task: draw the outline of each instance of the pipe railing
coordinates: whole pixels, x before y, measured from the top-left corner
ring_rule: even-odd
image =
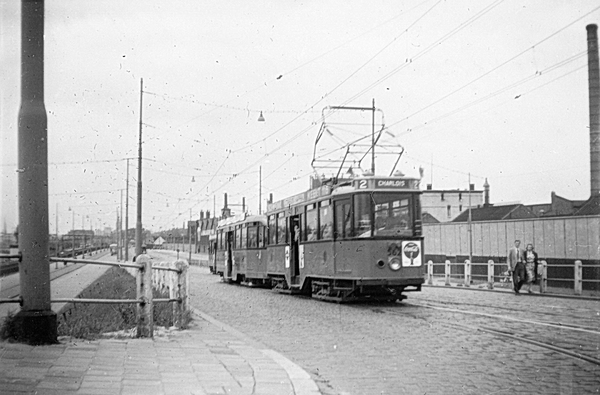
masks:
[[[109,304],[137,304],[137,337],[153,337],[154,324],[153,319],[153,303],[173,303],[174,324],[182,329],[185,324],[185,316],[189,310],[188,296],[189,282],[188,269],[189,265],[187,261],[183,260],[156,265],[152,265],[152,260],[147,254],[137,256],[136,263],[112,262],[106,261],[51,257],[50,262],[57,262],[87,264],[93,264],[132,269],[136,270],[135,274],[137,286],[136,299],[101,299],[79,298],[62,298],[52,299],[50,303],[86,303]],[[153,298],[153,286],[162,291],[168,291],[169,298]],[[15,299],[0,299],[0,303],[16,303],[23,304],[22,298]],[[168,275],[158,275],[161,271]]]
[[[498,275],[495,274],[495,266],[499,264],[490,259],[487,263],[471,263],[468,259],[463,263],[453,263],[447,260],[443,263],[435,263],[430,260],[427,265],[427,284],[432,285],[434,277],[444,277],[444,286],[451,286],[451,282],[452,278],[460,280],[456,285],[468,287],[473,283],[473,278],[486,279],[480,283],[487,283],[487,289],[493,289],[496,282],[507,283],[512,287],[512,275],[508,272],[508,268],[505,263],[500,263],[501,267],[506,267],[507,270]],[[540,286],[540,293],[548,293],[548,281],[555,282],[565,281],[573,283],[573,291],[575,295],[583,295],[583,283],[600,283],[600,279],[583,279],[583,265],[581,260],[575,260],[573,267],[574,274],[573,278],[548,278],[548,268],[563,268],[572,266],[560,265],[548,265],[545,260],[541,260],[538,265],[538,277],[536,280]],[[487,273],[472,275],[472,269],[475,266],[487,266]],[[434,266],[444,266],[444,274],[438,274],[434,273]],[[452,267],[460,267],[464,268],[463,273],[452,273]],[[600,265],[589,265],[588,267],[600,268]]]

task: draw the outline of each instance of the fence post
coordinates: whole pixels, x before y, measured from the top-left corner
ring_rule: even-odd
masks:
[[[137,299],[140,301],[137,306],[137,337],[147,338],[148,337],[153,338],[153,306],[152,283],[152,262],[150,257],[144,253],[136,257],[136,263],[142,265],[137,274]]]
[[[450,260],[446,260],[445,263],[445,286],[450,286],[450,280],[451,268],[451,264]]]
[[[574,291],[575,295],[582,295],[582,285],[583,281],[582,276],[582,262],[581,260],[577,260],[575,261],[574,272]]]
[[[429,260],[428,263],[428,285],[433,285],[433,264],[432,260]]]
[[[185,260],[180,260],[175,263],[176,268],[179,270],[177,278],[177,295],[179,299],[179,302],[177,302],[177,312],[175,325],[180,329],[184,329],[185,323],[186,322],[185,317],[187,313],[189,307],[188,305],[189,301],[188,297],[189,283],[189,278],[188,271],[189,263]]]
[[[464,286],[466,287],[470,287],[471,279],[471,263],[469,260],[465,260],[464,267]]]
[[[542,262],[541,260],[541,272],[540,287],[540,293],[546,293],[547,289],[547,262],[543,260]]]
[[[494,261],[492,260],[488,260],[488,289],[494,289]]]

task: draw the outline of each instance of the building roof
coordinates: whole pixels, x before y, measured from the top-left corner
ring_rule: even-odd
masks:
[[[427,212],[423,212],[422,215],[422,223],[440,223],[440,221],[431,214]]]
[[[575,215],[600,215],[600,196],[596,195],[596,196],[591,197],[576,211]]]
[[[512,205],[493,206],[489,206],[471,209],[471,221],[490,221],[523,218],[535,218],[536,216],[531,210],[522,204],[510,204]],[[465,210],[453,220],[450,222],[468,222],[469,210]]]

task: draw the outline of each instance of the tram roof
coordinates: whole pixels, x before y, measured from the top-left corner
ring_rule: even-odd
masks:
[[[318,200],[324,197],[356,192],[397,192],[401,191],[408,192],[421,192],[420,187],[420,178],[401,176],[392,176],[388,177],[376,176],[362,176],[348,179],[329,180],[325,181],[323,185],[275,202],[267,204],[267,211],[270,212],[278,211],[289,207]]]
[[[218,228],[229,226],[243,224],[241,223],[259,222],[266,226],[267,222],[265,215],[249,215],[246,213],[241,214],[226,218],[218,221]]]

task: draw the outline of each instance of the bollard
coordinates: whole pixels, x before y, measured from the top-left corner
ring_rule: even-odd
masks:
[[[433,285],[433,264],[432,260],[429,260],[428,263],[428,281],[428,285]]]
[[[466,287],[470,287],[471,281],[471,263],[469,260],[465,260],[464,267],[464,286]]]
[[[574,291],[575,295],[582,295],[582,285],[583,281],[582,274],[582,262],[581,260],[577,260],[575,261],[574,272]]]
[[[445,286],[450,286],[450,280],[451,268],[451,264],[450,260],[446,260],[445,263]]]
[[[137,298],[140,302],[137,306],[137,337],[148,338],[153,338],[153,306],[152,283],[152,262],[149,256],[145,254],[137,255],[136,263],[142,265],[142,269],[139,269],[136,277],[137,281]]]
[[[540,293],[546,293],[547,289],[547,262],[545,261],[541,261],[541,277],[539,281],[540,281]]]
[[[489,260],[488,263],[488,289],[494,289],[494,262],[493,260]]]
[[[189,263],[185,260],[180,260],[174,263],[179,272],[177,276],[177,297],[179,298],[179,302],[176,303],[177,309],[177,314],[175,317],[177,321],[174,324],[180,329],[184,329],[185,325],[185,316],[188,310],[189,306],[188,292],[189,288],[189,277],[188,273]]]

